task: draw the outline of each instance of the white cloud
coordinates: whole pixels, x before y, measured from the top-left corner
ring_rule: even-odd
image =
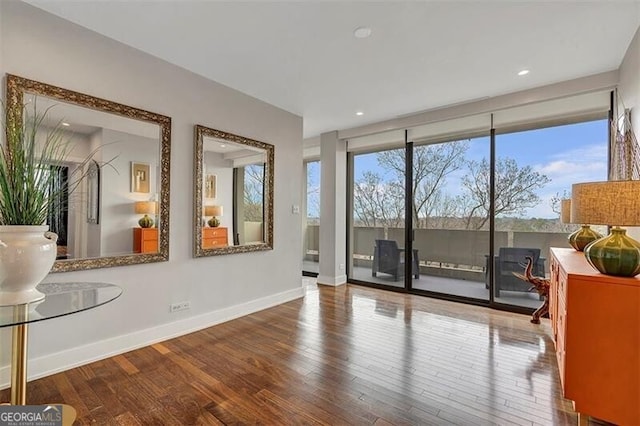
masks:
[[[600,161],[604,158],[607,159],[607,145],[602,143],[597,143],[583,146],[579,148],[558,152],[552,155],[551,158],[555,160],[565,160],[578,163],[584,162],[587,163],[595,161]]]
[[[550,156],[547,163],[533,165],[534,170],[547,176],[551,181],[538,191],[541,201],[538,205],[526,211],[525,216],[534,217],[553,218],[558,216],[551,210],[550,201],[555,194],[561,195],[565,192],[571,193],[571,184],[590,181],[607,180],[607,146],[602,144],[593,144],[579,148],[558,152]]]

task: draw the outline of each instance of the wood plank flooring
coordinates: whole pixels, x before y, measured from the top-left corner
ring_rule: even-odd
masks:
[[[530,324],[529,317],[471,306],[350,285],[337,288],[308,286],[306,297],[204,330],[34,381],[28,384],[28,404],[63,402],[76,407],[79,424],[120,425],[268,424],[447,425],[553,425],[576,424],[577,418],[569,402],[562,398],[548,320],[539,325]],[[9,398],[7,389],[0,394],[3,401]]]

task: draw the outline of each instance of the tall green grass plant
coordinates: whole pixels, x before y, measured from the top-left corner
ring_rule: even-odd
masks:
[[[68,158],[73,146],[60,121],[49,124],[48,119],[50,107],[43,112],[38,112],[35,101],[23,107],[21,115],[5,111],[4,130],[5,141],[0,148],[0,225],[42,225],[46,222],[50,208],[62,194],[65,185],[54,185],[55,175],[50,172],[52,166],[65,166],[68,162]],[[94,151],[68,175],[66,186],[67,195],[75,191],[80,185],[86,175],[87,165],[94,153]]]

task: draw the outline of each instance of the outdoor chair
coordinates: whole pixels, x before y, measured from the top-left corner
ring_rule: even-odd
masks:
[[[372,276],[376,277],[379,272],[392,275],[394,277],[394,281],[398,281],[404,274],[405,260],[404,249],[398,247],[397,242],[393,240],[380,240],[376,239],[375,243],[372,267]],[[419,267],[418,250],[413,248],[412,269],[412,274],[417,280],[419,277]]]
[[[524,273],[524,269],[527,263],[526,257],[532,257],[533,261],[533,268],[532,273],[534,276],[545,277],[545,270],[544,266],[545,258],[540,257],[540,249],[534,248],[500,247],[498,256],[494,256],[495,296],[499,298],[501,290],[510,291],[528,292],[531,287],[531,284],[516,277],[512,272]],[[488,276],[487,272],[486,284],[489,289]]]

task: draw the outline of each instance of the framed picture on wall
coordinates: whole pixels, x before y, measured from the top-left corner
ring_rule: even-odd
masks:
[[[216,198],[217,194],[217,176],[213,174],[209,174],[205,176],[204,193],[204,198]]]
[[[143,163],[131,162],[131,192],[146,193],[150,193],[150,168],[149,164]]]

